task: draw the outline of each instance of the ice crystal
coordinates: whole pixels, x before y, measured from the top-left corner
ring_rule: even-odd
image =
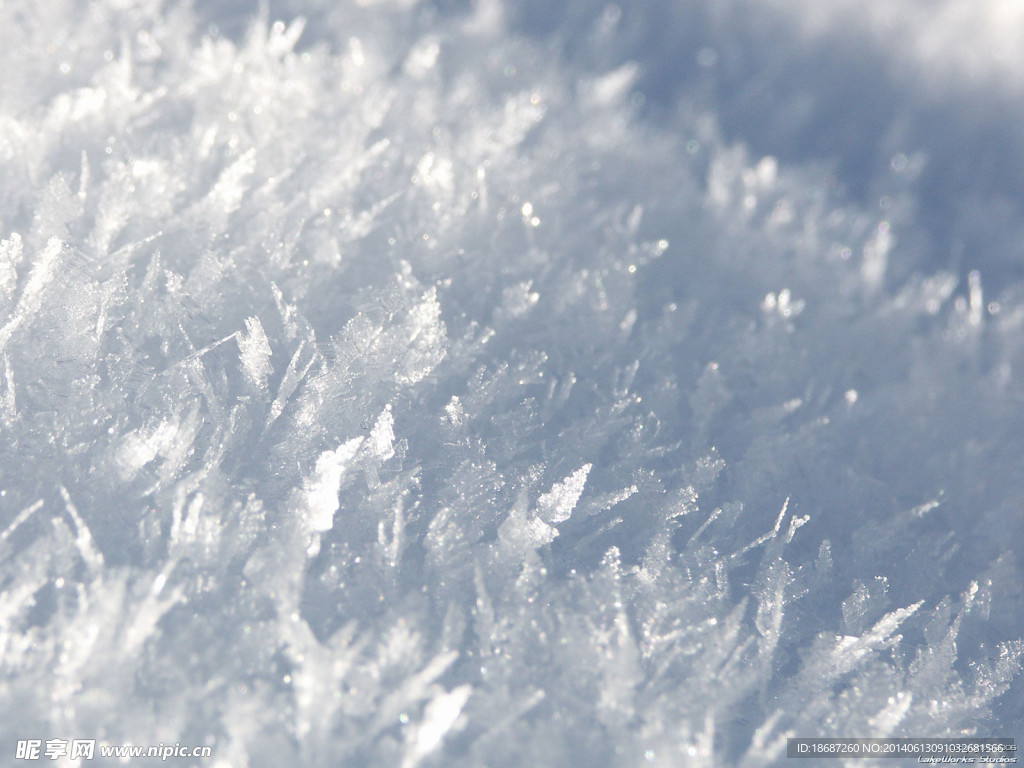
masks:
[[[339,507],[338,493],[341,480],[349,464],[362,442],[362,438],[353,438],[333,451],[326,451],[316,460],[315,475],[307,492],[307,501],[309,513],[309,525],[313,531],[328,531],[333,525],[333,518]]]
[[[255,9],[224,1],[125,0],[115,3],[0,4],[0,441],[0,750],[27,738],[96,738],[107,744],[211,744],[216,766],[766,766],[783,764],[789,736],[1018,736],[1022,698],[1020,461],[1024,307],[1020,263],[1020,66],[1016,13],[988,0],[967,20],[956,1],[908,2],[901,16],[884,3],[582,3],[274,0]]]

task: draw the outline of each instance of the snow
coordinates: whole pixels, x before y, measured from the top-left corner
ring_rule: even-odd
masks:
[[[229,766],[781,766],[788,737],[1024,736],[1022,557],[1024,320],[1021,12],[1011,1],[753,0],[547,3],[543,0],[273,0],[256,6],[234,0],[0,3],[0,506],[0,747],[9,762],[20,739],[94,738],[105,744],[210,744],[213,759],[172,758],[179,764]]]

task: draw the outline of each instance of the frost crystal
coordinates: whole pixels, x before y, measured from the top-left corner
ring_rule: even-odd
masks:
[[[543,520],[550,524],[560,523],[568,519],[572,513],[582,493],[589,473],[593,465],[589,463],[583,466],[561,482],[554,485],[550,492],[541,495],[538,499],[538,513]]]
[[[371,452],[382,461],[392,458],[395,454],[393,443],[395,439],[394,430],[394,419],[392,415],[390,406],[388,406],[378,419],[371,431],[369,439]]]
[[[461,0],[0,2],[0,751],[32,739],[96,739],[105,745],[210,745],[217,767],[783,766],[789,736],[1021,736],[1024,449],[1024,213],[1024,14],[1003,0],[846,0],[765,0],[756,3]]]
[[[259,389],[265,389],[268,376],[272,373],[273,369],[269,359],[272,353],[268,338],[259,319],[254,317],[245,319],[246,333],[238,337],[238,342],[242,367],[247,380],[255,387]]]
[[[454,726],[472,691],[471,686],[465,685],[446,693],[439,694],[426,706],[423,721],[411,730],[410,745],[402,764],[404,768],[412,768],[420,763],[422,759],[438,748],[445,735]]]
[[[332,451],[326,451],[317,459],[314,475],[306,493],[308,507],[307,518],[312,531],[326,531],[332,527],[334,515],[339,510],[339,488],[343,476],[356,453],[362,443],[362,438],[353,438]]]

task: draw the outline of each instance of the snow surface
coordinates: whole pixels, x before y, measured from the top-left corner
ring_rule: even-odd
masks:
[[[107,744],[211,744],[214,758],[176,764],[211,766],[781,766],[788,736],[1024,736],[1023,642],[1024,438],[1024,17],[1012,0],[654,0],[631,3],[477,0],[194,0],[56,0],[0,3],[0,485],[0,745],[7,765],[20,738],[93,738]]]

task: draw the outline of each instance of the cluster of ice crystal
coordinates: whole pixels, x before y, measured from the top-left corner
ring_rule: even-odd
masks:
[[[0,8],[0,281],[0,750],[26,738],[95,738],[106,744],[212,744],[214,766],[768,766],[782,763],[788,736],[1021,736],[1024,604],[1021,599],[1024,292],[1009,255],[985,253],[944,262],[929,250],[969,235],[979,209],[956,206],[948,230],[929,230],[928,191],[915,185],[938,142],[895,120],[879,143],[884,173],[839,182],[850,151],[831,170],[792,148],[809,128],[786,84],[765,86],[787,112],[767,135],[744,135],[752,95],[732,92],[752,30],[746,6],[781,25],[797,2],[608,5],[390,0],[245,3],[59,2]],[[791,36],[783,70],[821,40],[847,4],[833,4]],[[677,80],[664,74],[679,49],[692,59]],[[996,207],[995,223],[1020,228],[1019,210]],[[774,134],[782,159],[757,151]],[[873,28],[893,29],[873,2]]]

